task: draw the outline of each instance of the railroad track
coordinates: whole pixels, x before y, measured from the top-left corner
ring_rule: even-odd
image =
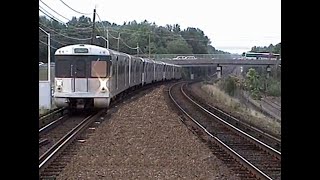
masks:
[[[261,98],[261,102],[262,101],[268,104],[275,109],[281,112],[281,105],[277,103],[264,98]]]
[[[39,171],[40,179],[45,179],[52,178],[54,179],[62,170],[73,155],[77,152],[77,148],[68,148],[70,144],[74,143],[74,142],[82,132],[86,130],[90,124],[91,124],[106,111],[101,109],[99,112],[95,112],[84,116],[75,118],[78,124],[70,130],[62,137],[58,140],[47,150],[39,157]],[[69,119],[67,122],[73,121]],[[63,126],[58,126],[61,127]]]
[[[270,116],[274,118],[278,121],[280,122],[281,120],[281,106],[280,106],[277,104],[272,102],[267,99],[262,98],[260,102],[261,109]]]
[[[90,132],[94,131],[95,127],[99,125],[104,118],[104,117],[97,118],[103,115],[106,109],[95,113],[87,114],[81,114],[75,117],[75,114],[71,115],[68,113],[64,114],[57,119],[39,129],[39,151],[41,155],[39,158],[39,173],[40,179],[55,179],[69,162],[74,155],[76,155],[83,142],[85,142],[85,136]],[[166,83],[161,82],[151,85],[147,85],[143,87],[138,90],[134,90],[120,96],[113,101],[110,105],[109,109],[111,112],[115,110],[114,107],[120,103],[127,100],[131,101],[145,94],[145,92],[150,90],[155,87],[159,85],[168,84]]]
[[[78,125],[85,117],[89,116],[88,113],[84,114],[72,115],[66,114],[51,122],[45,126],[39,129],[39,156],[43,155],[46,151],[47,151],[64,136],[70,131]]]
[[[245,123],[245,122],[238,119],[233,116],[228,114],[220,109],[211,105],[207,103],[205,99],[203,99],[199,96],[191,91],[189,88],[185,88],[184,90],[190,98],[191,99],[196,102],[211,113],[214,114],[220,118],[223,119],[234,126],[235,126],[243,131],[247,132],[247,133],[256,138],[280,152],[281,150],[281,137],[276,137],[267,133],[251,124]],[[191,85],[195,83],[190,83],[187,85]]]
[[[53,121],[66,114],[68,114],[68,112],[67,108],[58,108],[56,109],[55,109],[51,111],[46,114],[39,117],[39,127],[41,128],[47,125]]]
[[[183,89],[183,85],[187,83],[178,83],[169,88],[169,95],[173,101],[183,113],[184,123],[189,127],[206,142],[216,155],[220,158],[242,178],[247,179],[281,179],[281,152],[269,146],[229,123],[202,107],[187,96]]]

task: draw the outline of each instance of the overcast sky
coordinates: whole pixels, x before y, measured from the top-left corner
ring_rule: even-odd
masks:
[[[102,21],[107,21],[121,25],[125,22],[136,20],[139,23],[145,20],[149,22],[154,22],[159,26],[164,26],[167,24],[179,24],[182,30],[188,27],[193,27],[200,28],[208,36],[212,43],[211,45],[217,49],[234,53],[241,53],[245,51],[249,51],[253,46],[268,46],[270,43],[274,45],[281,42],[281,0],[198,0],[194,1],[188,0],[96,0],[40,0],[39,5],[59,19],[64,22],[68,21],[51,10],[41,2],[43,2],[58,13],[69,19],[83,15],[74,11],[75,10],[84,13],[91,13],[91,15],[86,15],[92,19],[92,15],[94,7]],[[64,3],[74,9],[67,7]],[[40,16],[44,14],[39,11]]]

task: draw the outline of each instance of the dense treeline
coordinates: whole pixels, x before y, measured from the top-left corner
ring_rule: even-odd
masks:
[[[266,46],[262,47],[258,46],[259,47],[255,46],[251,48],[251,52],[268,52],[268,53],[270,52],[278,54],[282,55],[281,54],[281,42],[275,45],[275,46],[272,44],[271,43],[268,47]]]
[[[104,21],[95,23],[95,29],[93,34],[92,22],[90,18],[83,16],[78,18],[74,17],[65,25],[54,20],[49,19],[44,16],[39,16],[39,26],[51,34],[51,52],[54,52],[56,49],[66,45],[78,43],[87,43],[91,44],[91,37],[95,37],[97,35],[107,38],[107,31],[108,29],[109,48],[130,54],[136,54],[137,52],[136,47],[139,46],[139,54],[149,54],[149,49],[151,54],[223,54],[228,53],[216,49],[212,46],[210,40],[201,29],[192,27],[182,30],[181,29],[179,24],[162,26],[158,26],[153,22],[144,21],[138,24],[135,20],[130,22],[125,22],[121,25]],[[39,61],[46,61],[47,57],[47,36],[43,32],[39,30]],[[93,38],[93,44],[105,46],[105,40]]]

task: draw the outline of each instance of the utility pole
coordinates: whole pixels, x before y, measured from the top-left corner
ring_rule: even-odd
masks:
[[[149,60],[151,55],[150,46],[150,32],[149,34]]]
[[[139,46],[137,41],[137,56],[139,53]]]
[[[95,26],[95,19],[96,9],[94,9],[93,18],[93,26],[92,31],[91,44],[94,44],[95,32],[94,34]]]
[[[108,26],[107,28],[107,36],[108,44],[107,49],[109,49],[109,40],[108,36],[109,32],[108,31]]]
[[[118,38],[117,51],[119,51],[119,47],[120,39],[120,34],[122,33],[119,32]]]
[[[52,98],[50,97],[52,97],[51,84],[51,72],[50,74],[51,68],[51,61],[50,57],[51,55],[50,50],[51,46],[50,44],[51,40],[50,37],[50,33],[46,32],[45,30],[40,27],[38,28],[45,33],[48,37],[48,58],[47,62],[48,68],[48,75],[49,91],[50,98],[49,103],[49,109],[51,109],[52,102]]]
[[[51,63],[50,54],[51,56],[50,51],[50,47],[51,49],[50,44],[50,33],[48,33],[48,63],[47,61],[48,65],[48,80],[50,84],[50,88],[51,86],[51,72],[50,74],[51,68]],[[50,109],[51,107],[51,87],[50,89]]]

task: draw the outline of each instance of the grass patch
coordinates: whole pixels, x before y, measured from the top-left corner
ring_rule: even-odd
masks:
[[[205,92],[209,94],[216,103],[219,108],[225,111],[230,112],[230,108],[234,116],[239,115],[240,115],[241,118],[249,123],[254,125],[266,131],[278,136],[281,136],[281,123],[278,122],[266,116],[259,112],[246,107],[246,105],[242,103],[237,99],[230,96],[223,91],[221,90],[215,85],[204,84],[201,87]],[[227,110],[225,109],[229,109],[229,111]]]
[[[44,114],[45,114],[51,110],[43,107],[39,107],[39,116],[40,116]]]

